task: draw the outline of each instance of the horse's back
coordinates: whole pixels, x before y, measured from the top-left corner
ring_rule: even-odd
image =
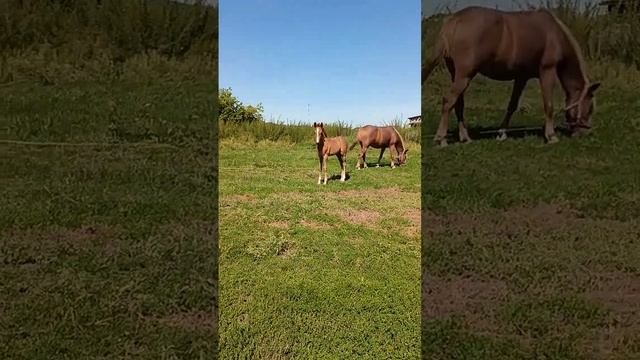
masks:
[[[485,75],[498,80],[509,80],[519,76],[536,76],[541,61],[548,51],[550,38],[557,35],[558,26],[553,17],[547,10],[535,10],[510,12],[476,6],[472,6],[455,13],[444,26],[450,27],[443,32],[447,37],[449,52],[448,57],[452,59],[456,65],[480,72]]]
[[[381,126],[367,125],[362,127],[358,130],[357,137],[357,141],[361,142],[365,146],[370,146],[376,148],[387,147],[391,144],[398,140],[396,138],[396,133],[395,129],[391,126]]]

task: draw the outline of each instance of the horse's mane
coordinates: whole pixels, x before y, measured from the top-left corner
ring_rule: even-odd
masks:
[[[583,57],[581,48],[573,35],[566,25],[551,11],[547,10],[548,13],[550,14],[561,29],[572,47],[577,58],[578,62],[579,69],[581,73],[585,84],[585,88],[588,86],[589,82],[586,71],[585,61]]]
[[[402,144],[403,151],[406,150],[405,144],[403,138],[400,133],[399,133],[395,127],[392,127],[392,128],[396,134],[397,134],[401,141],[401,146]]]

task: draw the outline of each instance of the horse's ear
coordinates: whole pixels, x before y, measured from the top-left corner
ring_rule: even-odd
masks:
[[[405,149],[404,152],[405,154],[408,153],[409,149]]]
[[[314,122],[313,125],[313,127],[316,127],[316,122]]]
[[[601,83],[599,82],[594,82],[589,86],[588,91],[589,94],[592,94],[600,87]]]
[[[323,123],[322,122],[318,125],[321,127],[323,127]]]

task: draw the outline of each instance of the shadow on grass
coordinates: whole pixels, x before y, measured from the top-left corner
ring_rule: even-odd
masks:
[[[499,133],[500,127],[494,126],[474,126],[468,128],[468,133],[472,140],[484,140],[488,139],[495,140]],[[544,139],[544,131],[542,126],[538,127],[511,127],[507,129],[507,137],[519,139],[532,136]],[[449,130],[447,133],[447,141],[451,143],[455,143],[459,142],[457,127],[455,130]],[[563,127],[555,127],[556,134],[566,137],[571,137],[571,132],[567,129]]]
[[[329,177],[328,176],[328,180],[340,180],[341,176],[340,174],[335,174],[337,175],[333,175]],[[345,181],[348,181],[350,179],[350,175],[348,171],[345,175]]]

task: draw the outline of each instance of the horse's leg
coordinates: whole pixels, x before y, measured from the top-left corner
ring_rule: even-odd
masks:
[[[471,139],[468,134],[464,119],[464,92],[459,95],[459,96],[455,104],[454,108],[457,120],[458,120],[459,140],[461,142],[471,142]]]
[[[342,156],[344,155],[340,153],[336,154],[336,155],[340,164],[341,172],[341,176],[340,181],[343,182],[345,181],[346,173],[345,175],[346,165],[346,156]]]
[[[322,175],[323,163],[323,159],[321,154],[319,152],[318,156],[319,160],[319,169],[318,184],[321,184]]]
[[[359,142],[360,146],[360,151],[358,155],[358,159],[356,165],[356,170],[360,170],[361,166],[361,161],[364,147],[362,142]]]
[[[454,106],[457,101],[459,96],[465,91],[469,84],[471,77],[468,76],[464,77],[456,77],[448,93],[443,97],[442,106],[442,112],[438,129],[433,140],[441,146],[446,146],[447,142],[446,138],[450,111]]]
[[[505,116],[500,126],[499,135],[497,136],[497,140],[501,141],[507,138],[506,132],[513,114],[517,110],[520,98],[528,80],[515,79],[513,88],[511,96]]]
[[[368,168],[368,166],[366,162],[366,153],[368,149],[368,145],[364,147],[363,148],[361,154],[362,159],[363,163],[363,168]]]
[[[324,185],[328,184],[327,183],[327,169],[328,155],[325,154],[323,158],[323,163],[324,181]]]
[[[553,114],[553,88],[555,81],[555,67],[547,67],[540,70],[540,83],[542,90],[545,117],[544,130],[544,135],[546,140],[550,145],[559,141],[554,131]]]
[[[381,160],[383,156],[383,154],[386,148],[384,147],[382,147],[380,153],[378,161],[376,167],[379,167],[380,165]]]
[[[389,148],[390,160],[391,167],[392,169],[396,167],[395,164],[393,155],[393,151],[394,147],[390,146]],[[396,154],[398,158],[398,152],[396,147]]]
[[[459,96],[454,106],[456,117],[458,121],[459,140],[462,142],[471,142],[466,126],[464,119],[464,90]],[[456,72],[454,63],[451,61],[446,61],[446,65],[450,75],[452,83],[455,81],[455,76]]]

